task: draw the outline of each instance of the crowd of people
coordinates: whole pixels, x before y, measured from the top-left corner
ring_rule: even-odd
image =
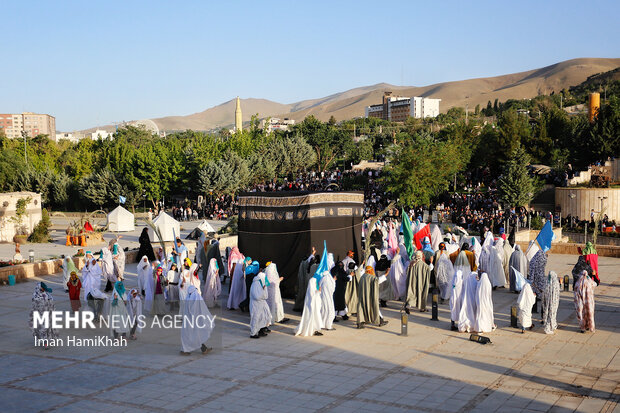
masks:
[[[334,324],[356,317],[356,327],[362,329],[369,325],[383,326],[387,324],[381,309],[395,303],[408,313],[412,310],[427,312],[430,293],[436,288],[441,303],[449,305],[452,329],[461,332],[487,334],[496,328],[492,296],[496,290],[505,288],[517,295],[518,319],[523,333],[533,327],[532,314],[541,302],[541,319],[545,333],[552,334],[557,327],[560,285],[557,274],[547,270],[547,253],[532,243],[525,252],[504,233],[495,234],[488,229],[479,240],[462,229],[458,232],[442,232],[440,226],[423,223],[405,211],[401,220],[386,217],[364,232],[370,255],[356,258],[352,250],[343,260],[336,262],[325,244],[320,255],[315,248],[300,262],[297,275],[297,294],[292,311],[301,312],[301,320],[295,330],[297,336],[323,335],[325,331],[334,330]],[[63,280],[73,311],[81,311],[81,303],[85,301],[95,316],[129,316],[133,321],[144,314],[156,317],[176,313],[186,316],[212,317],[209,309],[218,305],[222,291],[222,278],[230,280],[225,308],[249,313],[249,336],[254,339],[267,337],[273,324],[291,321],[286,317],[279,286],[283,278],[274,262],[261,263],[243,255],[237,248],[228,249],[222,258],[217,240],[209,240],[204,233],[197,243],[193,261],[184,242],[177,238],[173,251],[166,256],[161,248],[154,252],[146,230],[140,238],[139,262],[136,267],[138,286],[127,291],[124,284],[125,256],[117,237],[101,250],[98,260],[90,250],[86,252],[84,267],[79,272],[70,257],[63,261]],[[594,289],[600,283],[597,252],[589,242],[579,256],[573,270],[574,303],[581,331],[594,331]],[[184,323],[181,332],[181,354],[187,354],[198,349],[206,354],[210,349],[206,345],[214,326],[201,328]],[[33,296],[33,311],[49,311],[55,308],[50,288],[43,283],[37,283]],[[135,321],[128,325],[110,325],[111,336],[136,339],[141,327]],[[57,333],[52,329],[39,326],[32,331],[36,338],[53,338]]]

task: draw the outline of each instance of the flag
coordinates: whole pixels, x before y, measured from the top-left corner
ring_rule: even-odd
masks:
[[[415,233],[414,239],[416,244],[416,248],[419,250],[423,249],[422,248],[422,241],[425,237],[429,237],[429,241],[431,239],[431,235],[430,231],[429,226],[428,224],[424,224],[424,226]]]
[[[316,279],[317,283],[317,291],[319,288],[319,283],[323,275],[323,272],[328,271],[329,271],[327,259],[328,252],[326,246],[326,242],[324,239],[324,249],[323,253],[321,257],[321,260],[313,277],[314,278]]]
[[[555,234],[553,232],[550,221],[547,221],[539,233],[536,239],[539,245],[543,252],[547,252],[551,247],[552,242],[555,238]]]
[[[119,204],[125,204],[126,200],[126,197],[124,197],[119,195]]]
[[[401,213],[402,217],[401,230],[403,234],[404,238],[404,242],[407,252],[409,259],[411,259],[414,253],[414,250],[412,242],[413,240],[413,233],[412,224],[407,213],[405,211],[403,207]]]

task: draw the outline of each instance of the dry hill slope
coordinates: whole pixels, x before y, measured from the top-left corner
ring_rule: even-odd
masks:
[[[407,87],[395,86],[384,83],[356,88],[321,98],[306,100],[289,104],[283,104],[263,99],[241,99],[244,122],[248,122],[253,114],[258,113],[260,118],[272,116],[290,118],[299,121],[311,114],[324,121],[333,116],[338,120],[342,120],[363,116],[365,106],[380,103],[384,91],[391,90],[395,95],[432,97],[442,99],[441,106],[442,113],[455,106],[465,107],[467,104],[472,111],[477,103],[484,107],[488,101],[529,98],[577,85],[586,80],[591,75],[612,70],[620,66],[620,58],[579,58],[562,62],[538,69],[517,73],[493,77],[446,82],[420,87]],[[235,99],[229,101],[201,112],[185,116],[172,116],[153,119],[161,130],[205,130],[232,126],[234,121]]]

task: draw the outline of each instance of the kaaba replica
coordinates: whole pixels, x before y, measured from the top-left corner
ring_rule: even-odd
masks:
[[[314,245],[318,254],[323,254],[323,240],[327,242],[327,250],[334,254],[335,262],[345,258],[349,249],[355,252],[356,259],[362,255],[361,238],[364,204],[364,192],[318,192],[292,191],[288,192],[241,193],[239,197],[238,245],[241,252],[259,262],[262,268],[268,260],[276,263],[280,276],[285,277],[280,286],[283,296],[292,297],[295,293],[298,268],[301,260],[308,257]]]

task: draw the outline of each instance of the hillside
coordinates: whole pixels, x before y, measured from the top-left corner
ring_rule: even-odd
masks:
[[[468,107],[472,110],[478,104],[485,108],[487,101],[531,98],[541,94],[546,94],[581,84],[591,76],[616,69],[620,66],[620,58],[579,58],[565,61],[538,69],[500,76],[446,82],[420,87],[407,87],[395,86],[384,83],[352,89],[321,98],[306,100],[289,104],[283,104],[263,99],[241,99],[244,122],[248,122],[253,114],[258,113],[260,118],[271,116],[294,119],[299,121],[312,114],[324,122],[332,116],[339,120],[363,116],[365,107],[372,104],[380,103],[384,91],[392,91],[395,95],[432,97],[442,99],[441,108],[442,113],[455,106]],[[186,129],[205,130],[232,126],[234,119],[235,101],[232,99],[222,104],[188,116],[169,116],[152,120],[163,130],[182,130]]]

